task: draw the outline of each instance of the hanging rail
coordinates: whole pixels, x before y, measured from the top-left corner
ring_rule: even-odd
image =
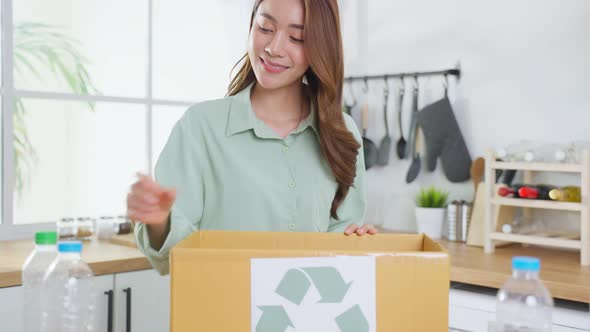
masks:
[[[345,77],[346,82],[361,80],[367,81],[368,80],[382,80],[392,78],[407,77],[430,76],[449,76],[447,75],[456,76],[459,80],[461,76],[461,70],[458,64],[456,67],[452,69],[440,70],[436,71],[414,72],[400,73],[380,75],[358,76]]]

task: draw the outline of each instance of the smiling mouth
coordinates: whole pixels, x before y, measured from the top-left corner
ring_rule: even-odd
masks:
[[[273,63],[269,61],[267,61],[261,57],[260,56],[260,60],[265,67],[271,71],[283,71],[287,69],[289,69],[289,67]]]

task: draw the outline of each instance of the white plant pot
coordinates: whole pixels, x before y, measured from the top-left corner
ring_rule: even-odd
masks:
[[[424,233],[429,237],[434,239],[438,239],[442,238],[442,233],[445,214],[446,208],[426,208],[416,207],[415,213],[417,224],[418,233]]]

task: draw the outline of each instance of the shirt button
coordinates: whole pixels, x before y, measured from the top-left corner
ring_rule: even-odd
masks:
[[[292,181],[291,180],[288,184],[289,188],[291,188],[291,189],[295,187],[295,183]]]
[[[285,152],[285,153],[290,149],[286,146],[284,147],[283,148],[283,152]]]
[[[288,226],[289,230],[293,231],[295,229],[295,225],[292,223],[291,222]]]

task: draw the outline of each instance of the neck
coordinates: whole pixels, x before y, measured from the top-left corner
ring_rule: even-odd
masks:
[[[264,88],[259,84],[255,84],[251,96],[251,101],[253,109],[257,116],[261,118],[279,122],[299,120],[307,114],[308,110],[303,84],[295,84],[282,88],[270,90]]]

